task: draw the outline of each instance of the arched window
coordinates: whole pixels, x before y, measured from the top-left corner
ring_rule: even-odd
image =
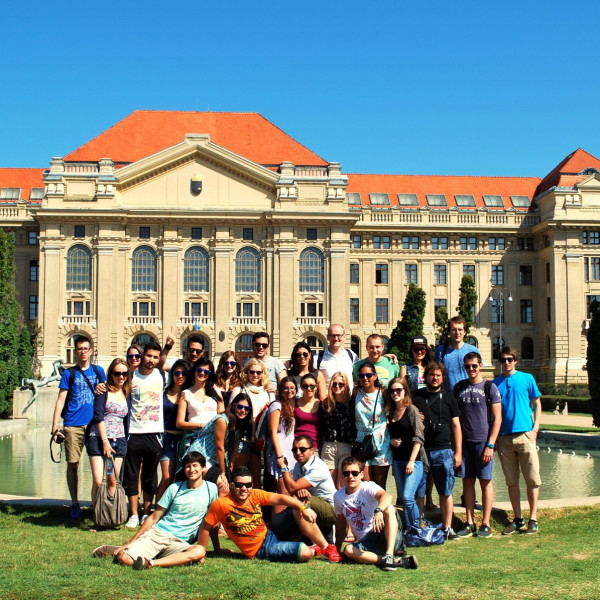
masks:
[[[248,247],[239,250],[236,256],[235,277],[235,288],[236,292],[244,292],[249,293],[260,292],[261,266],[259,252],[252,248]]]
[[[300,254],[299,269],[299,282],[300,292],[307,293],[324,293],[324,260],[322,252],[316,248],[307,248]]]
[[[137,344],[143,349],[145,345],[151,341],[156,341],[156,339],[151,335],[147,333],[138,333],[132,340],[131,344]]]
[[[78,244],[69,249],[67,255],[67,272],[66,283],[67,291],[87,291],[91,290],[91,265],[92,259],[90,250],[84,245]]]
[[[192,247],[185,253],[184,260],[184,292],[208,292],[208,253],[202,247]]]
[[[245,363],[253,355],[252,342],[253,334],[243,334],[236,340],[234,349],[238,359]]]
[[[360,358],[361,343],[360,338],[356,336],[351,336],[351,348]]]
[[[492,356],[493,360],[499,360],[500,356],[500,350],[505,344],[505,343],[504,339],[497,337],[495,337],[492,342]]]
[[[524,337],[521,342],[521,358],[525,360],[534,360],[534,347],[533,340],[528,337]]]
[[[132,258],[132,291],[137,292],[155,292],[157,288],[157,260],[155,251],[151,248],[147,246],[141,246],[134,250]]]
[[[72,335],[74,336],[69,337],[66,344],[65,349],[65,355],[66,361],[65,359],[66,364],[70,364],[75,363],[74,342],[76,335]]]
[[[389,342],[389,338],[385,336],[380,336],[382,337],[383,347],[383,354],[387,354],[388,352]]]
[[[473,336],[467,336],[464,341],[469,344],[474,345],[472,346],[478,347],[478,339]]]
[[[315,354],[319,351],[324,349],[324,342],[318,337],[314,335],[311,335],[306,337],[304,341],[308,344]]]

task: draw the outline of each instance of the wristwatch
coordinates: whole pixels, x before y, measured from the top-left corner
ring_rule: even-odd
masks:
[[[281,468],[281,473],[283,474],[289,471],[290,470],[286,467],[282,467],[284,468]]]
[[[381,513],[383,513],[382,509],[378,507],[374,510],[374,514]]]
[[[495,444],[487,443],[486,442],[486,447],[491,449],[495,449]]]

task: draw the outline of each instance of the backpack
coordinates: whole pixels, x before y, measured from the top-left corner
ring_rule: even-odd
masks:
[[[67,412],[72,393],[72,389],[75,378],[75,371],[79,370],[89,387],[94,397],[96,394],[94,387],[83,371],[81,370],[79,366],[76,365],[68,369],[69,375],[69,379],[67,395],[61,414],[63,420]],[[96,384],[102,381],[100,373],[98,369],[94,363],[90,363],[91,367],[92,367],[96,377]]]
[[[319,350],[317,354],[317,360],[316,369],[319,370],[324,354],[324,350]],[[354,363],[354,358],[353,354],[351,350],[347,348],[345,348],[346,351],[352,363]]]
[[[486,379],[484,381],[484,392],[487,406],[488,424],[494,423],[494,419],[491,408],[491,390],[492,382]],[[459,381],[454,387],[453,391],[455,398],[458,398],[459,394],[466,390],[470,384],[468,379],[464,379],[466,380]]]

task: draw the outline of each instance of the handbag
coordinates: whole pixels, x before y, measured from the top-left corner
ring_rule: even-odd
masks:
[[[375,439],[374,434],[366,434],[361,442],[354,442],[351,449],[351,456],[365,463],[374,458],[379,452]],[[381,393],[379,389],[378,395],[374,404],[372,423],[372,430],[375,426],[375,417],[377,406],[377,402]]]
[[[424,527],[408,526],[404,534],[404,539],[406,547],[415,547],[435,545],[439,545],[444,544],[445,540],[442,524],[434,525],[426,519],[423,519]]]
[[[128,518],[128,506],[127,497],[121,479],[124,468],[124,464],[122,464],[120,475],[116,479],[116,487],[114,497],[111,498],[108,494],[107,467],[105,460],[103,480],[98,489],[95,497],[93,503],[94,523],[99,527],[106,528],[115,528],[124,524]]]

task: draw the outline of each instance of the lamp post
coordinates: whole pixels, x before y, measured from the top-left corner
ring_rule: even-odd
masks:
[[[507,301],[512,303],[512,296],[510,290],[507,288],[491,288],[488,299],[492,305],[497,307],[497,311],[499,324],[498,353],[499,358],[503,341],[502,334],[502,328],[504,317],[504,296],[507,295]]]

